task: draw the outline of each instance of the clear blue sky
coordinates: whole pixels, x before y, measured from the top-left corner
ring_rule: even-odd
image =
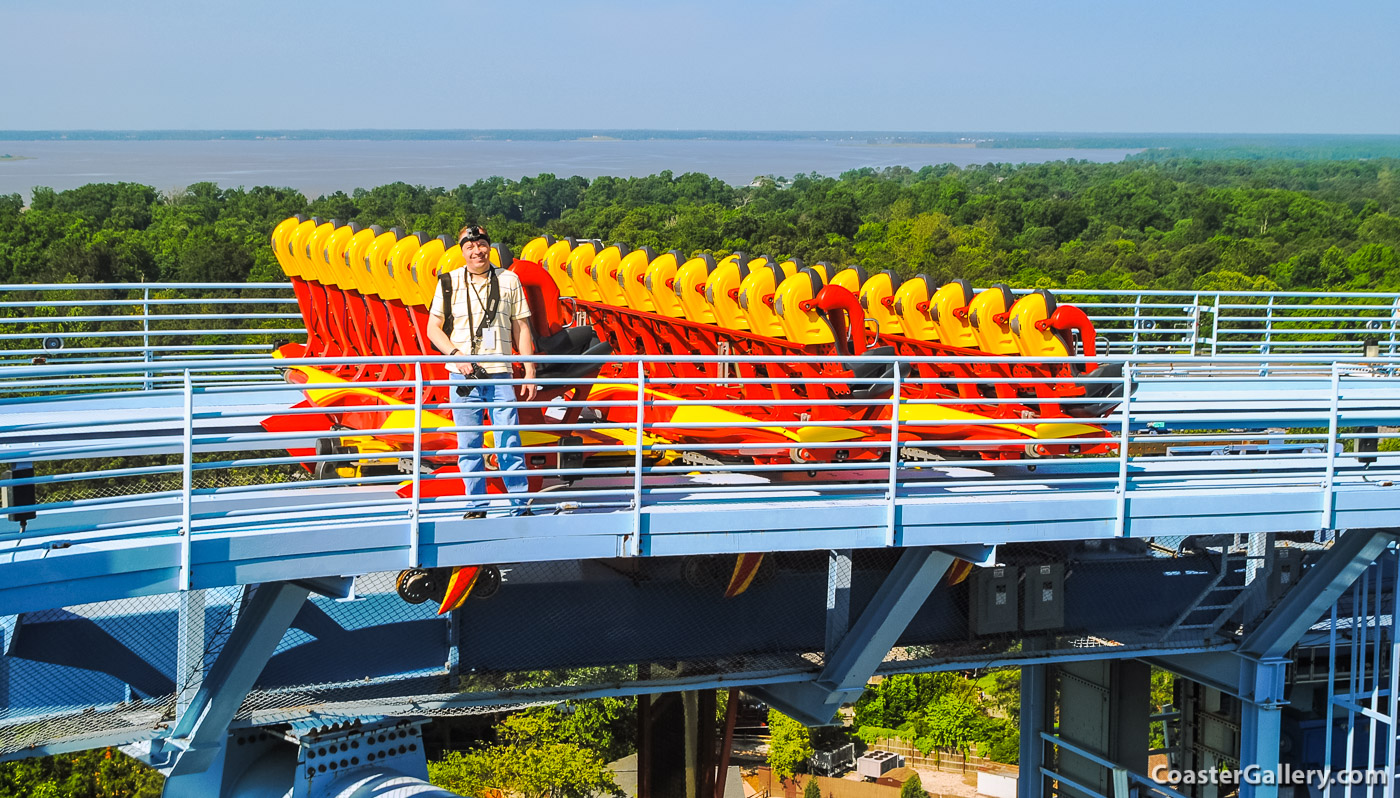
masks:
[[[937,2],[613,0],[492,2],[325,0],[202,2],[176,0],[8,0],[0,5],[0,49],[6,69],[0,84],[0,129],[305,128],[572,128],[933,130],[1173,132],[1400,133],[1400,4],[1392,0],[1183,0],[1179,2],[1028,0]]]

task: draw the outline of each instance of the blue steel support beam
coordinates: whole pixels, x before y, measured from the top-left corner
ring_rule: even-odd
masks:
[[[1242,684],[1242,672],[1250,666],[1247,660],[1243,660],[1233,651],[1215,651],[1211,652],[1183,653],[1142,658],[1148,662],[1178,675],[1241,699],[1245,698],[1246,691]]]
[[[1022,666],[1020,680],[1021,691],[1019,724],[1020,738],[1020,777],[1017,783],[1017,798],[1042,798],[1045,779],[1040,775],[1044,762],[1045,743],[1041,733],[1052,730],[1047,727],[1049,665],[1041,664]]]
[[[187,776],[194,782],[218,757],[227,737],[229,725],[308,596],[308,587],[290,583],[267,583],[257,587],[240,613],[237,623],[186,712],[180,717],[171,733],[172,759],[167,772],[165,796],[182,795],[180,783]]]
[[[911,548],[905,550],[860,616],[834,651],[828,652],[826,665],[814,681],[769,686],[757,692],[768,702],[786,714],[808,725],[825,725],[830,723],[841,703],[857,697],[919,609],[925,602],[955,559],[952,555],[930,548]]]
[[[1270,660],[1286,655],[1310,627],[1315,624],[1340,596],[1396,538],[1398,530],[1391,528],[1375,529],[1353,529],[1341,535],[1320,561],[1307,571],[1297,586],[1284,597],[1273,611],[1256,625],[1240,646],[1241,653],[1260,660]]]
[[[1261,773],[1277,773],[1280,762],[1281,718],[1284,695],[1285,672],[1290,660],[1281,657],[1249,662],[1242,675],[1246,695],[1242,704],[1240,763],[1258,765]],[[1277,798],[1279,792],[1277,784],[1240,784],[1240,798]]]
[[[295,584],[305,587],[310,591],[334,599],[348,599],[354,597],[355,576],[339,576],[337,577],[326,577],[295,580]]]

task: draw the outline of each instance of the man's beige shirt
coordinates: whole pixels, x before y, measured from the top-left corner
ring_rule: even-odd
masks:
[[[472,344],[473,334],[485,311],[489,296],[489,279],[469,282],[467,268],[459,268],[449,272],[452,298],[453,329],[450,337],[453,343],[466,356],[477,355],[510,355],[514,353],[512,321],[529,318],[530,310],[518,277],[508,270],[496,269],[500,292],[498,311],[492,323],[485,330],[496,329],[494,346],[481,346],[473,353]],[[509,372],[511,368],[509,362],[480,363],[488,373],[497,374]],[[430,313],[442,316],[442,294],[439,289],[434,295]],[[469,307],[467,291],[472,291]],[[483,341],[488,334],[483,331]]]

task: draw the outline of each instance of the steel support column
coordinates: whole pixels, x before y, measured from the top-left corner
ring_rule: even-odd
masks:
[[[1046,794],[1045,788],[1046,780],[1041,774],[1041,769],[1045,764],[1045,743],[1042,738],[1042,733],[1053,728],[1050,718],[1050,704],[1048,700],[1050,669],[1049,665],[1026,665],[1021,667],[1020,682],[1021,691],[1020,699],[1019,733],[1020,751],[1019,756],[1020,776],[1017,783],[1017,798],[1040,798]]]
[[[202,794],[205,786],[199,776],[217,759],[225,743],[230,723],[310,593],[307,587],[290,583],[265,583],[254,591],[243,608],[238,621],[187,710],[178,721],[167,744],[172,756],[166,768],[167,776],[164,795],[168,798]],[[187,779],[191,789],[184,788]]]
[[[1281,724],[1285,676],[1288,659],[1277,657],[1250,663],[1243,670],[1242,680],[1246,695],[1241,705],[1240,765],[1257,765],[1261,773],[1277,773],[1280,762]],[[1240,784],[1240,798],[1277,798],[1279,792],[1277,783],[1248,784]]]
[[[811,726],[830,724],[841,703],[855,700],[864,689],[866,683],[940,581],[955,558],[951,555],[931,548],[907,548],[858,619],[834,651],[828,651],[826,665],[814,681],[772,685],[752,692],[791,717]]]

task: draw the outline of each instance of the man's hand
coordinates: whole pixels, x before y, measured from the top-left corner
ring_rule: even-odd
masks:
[[[530,381],[535,380],[535,369],[534,364],[527,364],[524,368],[524,379],[528,381],[521,386],[521,397],[523,401],[533,401],[536,397],[538,390],[537,385]]]

